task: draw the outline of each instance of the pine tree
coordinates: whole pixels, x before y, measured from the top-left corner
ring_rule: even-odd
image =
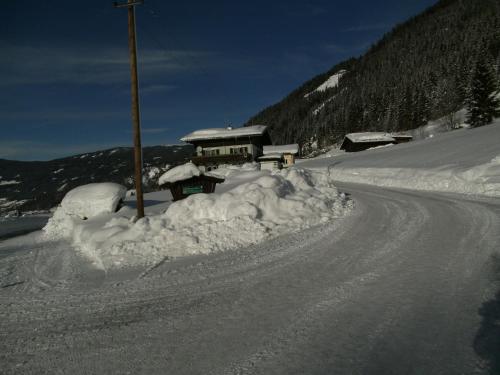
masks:
[[[482,126],[491,123],[495,117],[500,117],[500,102],[496,96],[498,92],[496,81],[494,76],[486,59],[482,58],[476,65],[476,68],[473,77],[470,90],[467,101],[468,114],[467,119],[467,123],[474,127]]]

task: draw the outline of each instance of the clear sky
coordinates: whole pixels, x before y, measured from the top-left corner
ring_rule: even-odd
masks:
[[[195,129],[209,127],[238,126],[265,107],[278,101],[302,83],[348,57],[358,56],[390,29],[433,4],[437,0],[392,0],[234,1],[183,1],[148,0],[137,8],[137,23],[143,145],[178,143],[181,136]],[[14,0],[2,2],[0,17],[0,158],[24,160],[45,160],[116,146],[131,145],[130,92],[126,9],[114,9],[110,0],[69,1],[65,0]]]

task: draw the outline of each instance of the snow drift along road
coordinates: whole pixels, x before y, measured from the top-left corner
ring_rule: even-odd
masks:
[[[350,210],[350,203],[333,185],[327,171],[312,171],[293,169],[275,173],[259,172],[259,177],[250,182],[242,182],[246,173],[242,171],[232,178],[238,182],[231,190],[218,194],[196,194],[178,202],[172,203],[164,214],[146,217],[135,222],[130,214],[130,209],[125,208],[116,214],[104,214],[84,220],[75,217],[64,205],[59,207],[44,229],[47,240],[70,239],[73,245],[102,268],[142,265],[154,265],[165,258],[220,251],[251,245],[273,236],[310,227],[344,215]],[[249,171],[250,176],[255,177],[255,171]],[[227,181],[231,186],[231,176]]]
[[[500,196],[500,118],[494,124],[474,129],[464,129],[438,134],[431,138],[390,147],[348,154],[344,154],[329,158],[308,161],[300,165],[309,168],[324,168],[328,167],[334,180],[339,181],[371,184],[381,186],[421,190],[450,192],[491,196]]]

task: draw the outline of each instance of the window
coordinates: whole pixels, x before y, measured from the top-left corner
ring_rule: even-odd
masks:
[[[233,147],[235,148],[230,148],[230,154],[233,155],[244,155],[246,156],[248,152],[248,148],[246,147]]]

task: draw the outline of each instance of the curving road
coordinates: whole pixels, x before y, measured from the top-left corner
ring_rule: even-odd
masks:
[[[92,268],[75,258],[63,242],[55,250],[34,246],[31,251],[18,252],[0,259],[0,361],[2,373],[103,373],[217,374],[499,374],[500,367],[500,204],[498,200],[385,189],[361,185],[341,184],[340,189],[350,193],[356,204],[352,215],[327,225],[280,237],[250,248],[208,256],[200,256],[164,263],[145,272],[138,270],[120,274],[86,273]]]

